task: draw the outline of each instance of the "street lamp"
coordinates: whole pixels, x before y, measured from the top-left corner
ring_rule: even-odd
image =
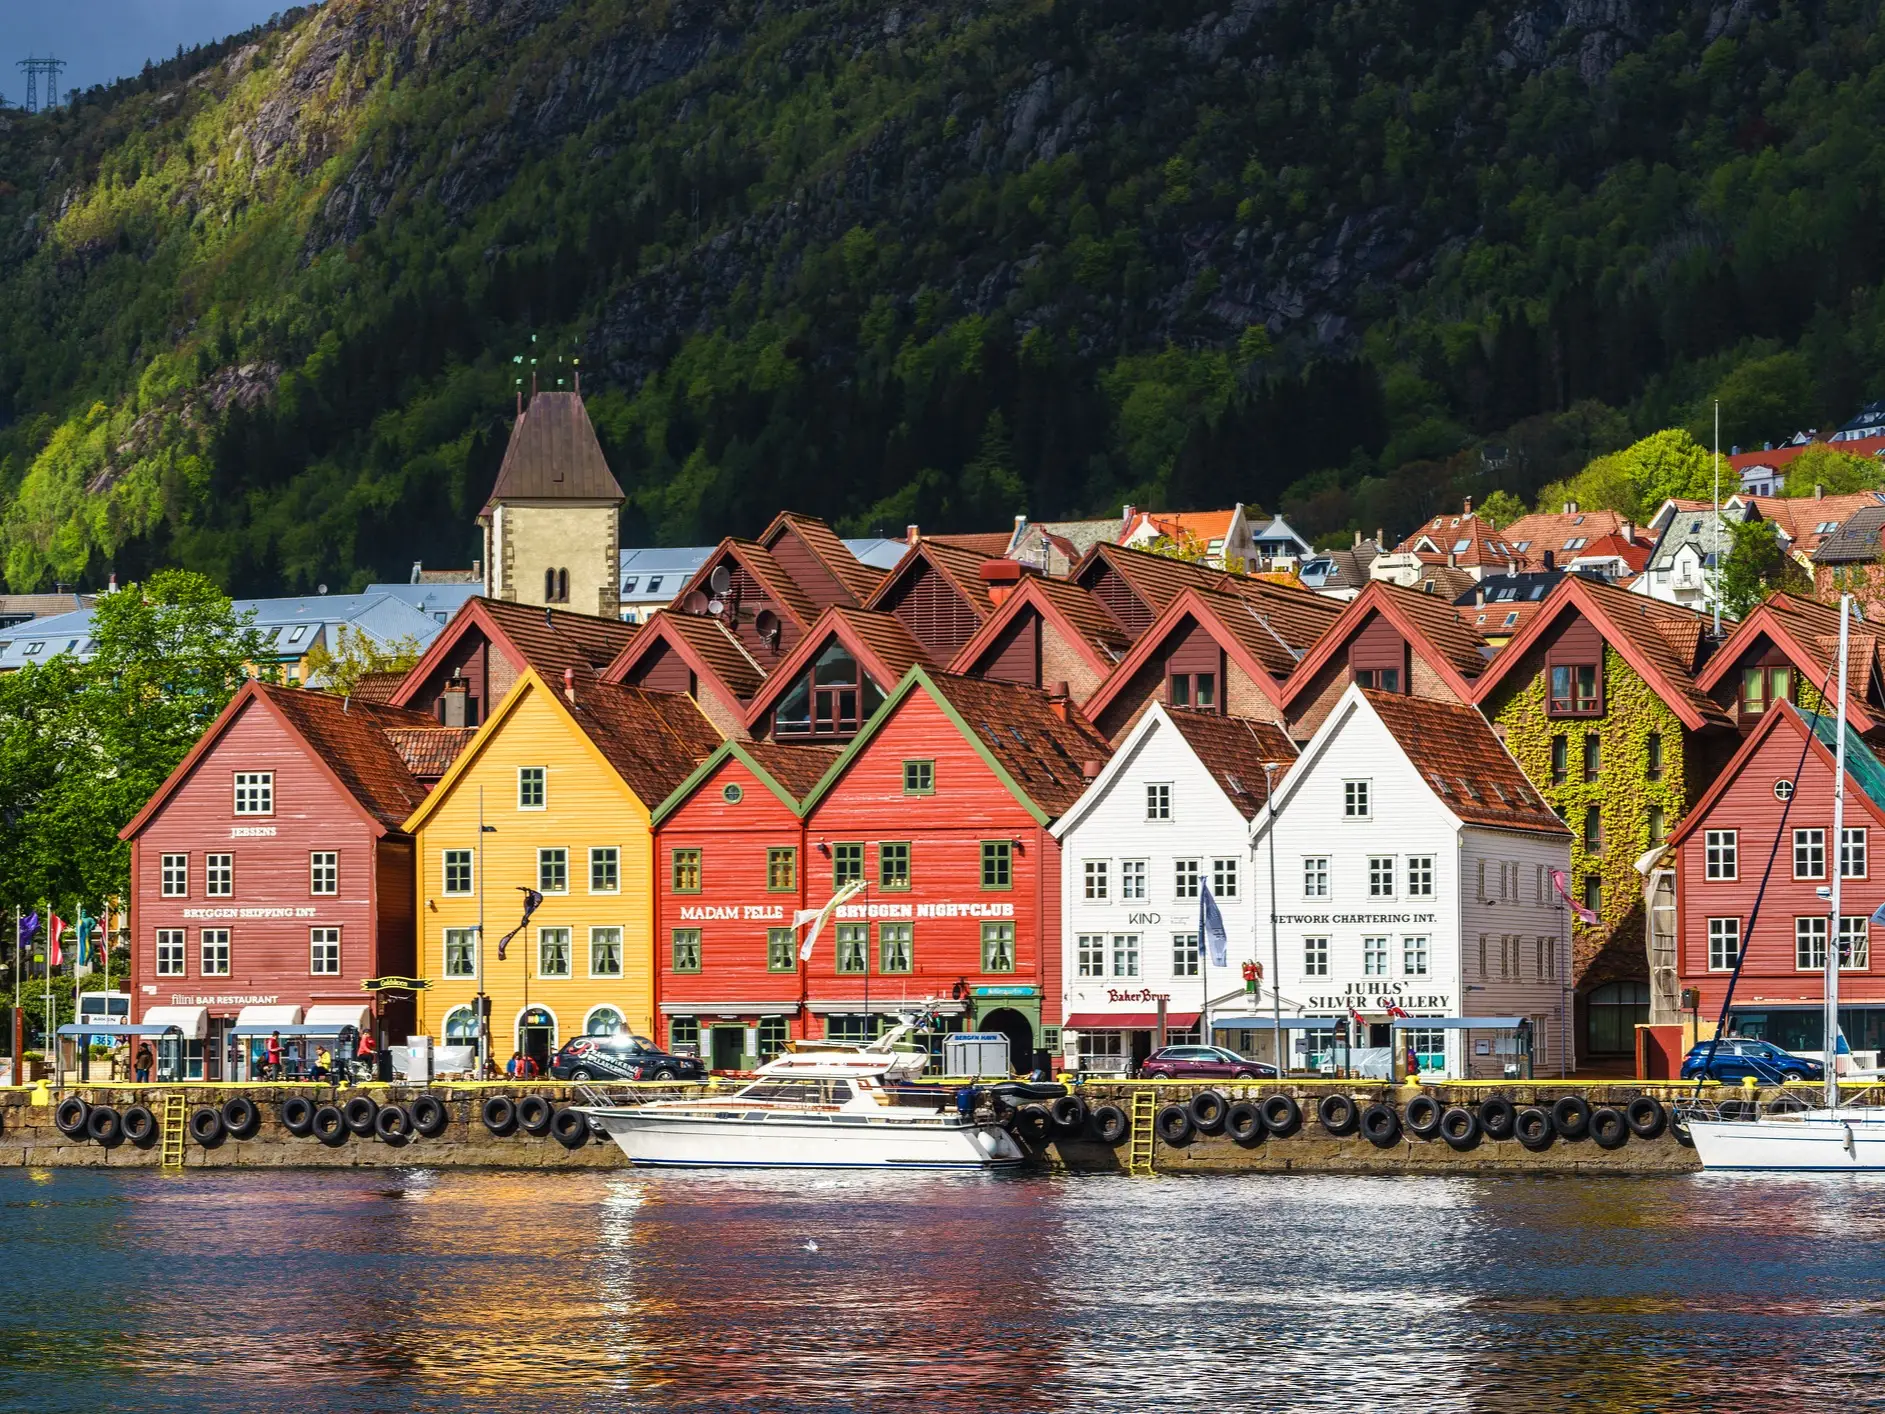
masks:
[[[478,900],[478,921],[475,963],[477,989],[474,1004],[474,1031],[479,1079],[483,1079],[489,1060],[489,1040],[486,1001],[483,985],[483,951],[486,943],[483,880],[486,862],[484,854],[484,835],[497,832],[497,828],[484,822],[484,791],[481,783],[479,790],[479,840],[475,863]]]
[[[1273,1003],[1273,1041],[1278,1081],[1286,1076],[1280,1018],[1280,950],[1276,904],[1276,836],[1275,827],[1274,774],[1284,763],[1267,761],[1262,764],[1266,787],[1266,803],[1269,820],[1269,905],[1272,952],[1271,986]]]

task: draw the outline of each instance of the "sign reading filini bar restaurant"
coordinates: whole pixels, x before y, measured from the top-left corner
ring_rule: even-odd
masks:
[[[840,905],[834,914],[838,920],[889,920],[893,921],[954,918],[985,919],[1012,919],[1015,915],[1014,903],[1000,901],[951,902],[892,901]],[[679,912],[683,922],[727,920],[786,923],[790,917],[784,904],[760,904],[756,905],[681,905]]]

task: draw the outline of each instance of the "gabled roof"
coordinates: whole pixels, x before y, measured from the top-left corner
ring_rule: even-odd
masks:
[[[863,607],[869,610],[878,610],[894,596],[895,591],[915,573],[919,564],[928,564],[959,592],[979,618],[985,618],[994,610],[987,587],[980,577],[981,566],[990,559],[1000,558],[1001,550],[987,551],[965,547],[961,542],[969,537],[939,539],[923,536],[885,577]]]
[[[1774,732],[1787,730],[1831,772],[1836,767],[1837,724],[1836,717],[1800,711],[1791,701],[1781,701],[1763,715],[1760,723],[1670,835],[1664,848],[1674,849],[1702,827],[1714,805],[1732,788],[1742,771]],[[1866,808],[1877,822],[1885,826],[1885,766],[1848,722],[1847,733],[1847,779],[1856,789],[1847,797]],[[1772,815],[1778,820],[1782,806],[1769,802]]]
[[[1730,717],[1701,687],[1696,676],[1706,659],[1704,634],[1706,621],[1701,614],[1580,575],[1567,575],[1557,585],[1534,616],[1492,660],[1477,682],[1472,701],[1483,704],[1560,617],[1581,611],[1691,731],[1712,725],[1733,725]]]
[[[869,598],[883,578],[883,571],[864,565],[825,521],[811,516],[788,511],[780,513],[760,536],[759,543],[769,549],[789,530],[795,532],[815,558],[860,604]]]
[[[1407,757],[1454,815],[1467,823],[1498,828],[1565,834],[1569,832],[1526,776],[1476,707],[1356,688]]]
[[[826,609],[780,662],[747,706],[747,725],[755,724],[814,662],[834,637],[846,648],[883,692],[888,693],[913,665],[926,660],[923,649],[894,615],[834,605]]]
[[[1561,567],[1567,559],[1584,552],[1591,543],[1602,537],[1614,534],[1621,535],[1625,527],[1632,525],[1630,518],[1617,511],[1604,509],[1579,509],[1556,513],[1533,513],[1514,520],[1501,533],[1501,539],[1514,550],[1521,559],[1533,566],[1541,565],[1544,552],[1552,551],[1556,565]],[[1650,549],[1649,539],[1632,526],[1633,542]]]
[[[634,638],[599,675],[608,683],[624,683],[634,666],[661,644],[671,647],[698,676],[718,682],[729,699],[742,704],[759,691],[768,675],[718,618],[663,609],[652,614]]]
[[[1760,604],[1730,633],[1696,678],[1704,691],[1715,691],[1751,646],[1764,636],[1784,652],[1798,673],[1818,691],[1823,683],[1829,701],[1836,681],[1839,622],[1839,609],[1781,591]],[[1867,688],[1885,663],[1885,646],[1875,628],[1856,618],[1849,629],[1848,711],[1858,731],[1871,731],[1883,724],[1868,705]]]
[[[1885,454],[1885,435],[1829,441],[1806,439],[1769,449],[1753,450],[1733,454],[1726,459],[1737,472],[1756,466],[1763,466],[1780,469],[1797,457],[1811,450],[1834,450],[1860,456],[1877,456]]]
[[[1283,704],[1290,705],[1304,692],[1317,673],[1342,651],[1376,613],[1390,623],[1415,652],[1435,670],[1462,701],[1473,700],[1472,682],[1483,672],[1488,662],[1484,637],[1462,621],[1448,598],[1374,580],[1343,608],[1333,624],[1317,639],[1283,690]]]
[[[579,393],[551,391],[535,393],[525,410],[518,415],[490,498],[490,502],[556,499],[622,501],[624,493],[610,471]]]
[[[424,727],[399,726],[386,728],[385,735],[414,775],[423,782],[436,780],[444,775],[458,755],[475,735],[475,728],[431,726]]]
[[[681,595],[697,590],[704,593],[711,593],[710,581],[714,569],[729,559],[744,568],[772,601],[802,629],[817,616],[817,606],[806,592],[778,562],[766,547],[758,542],[735,537],[727,537],[721,541],[682,588]]]
[[[1481,567],[1506,565],[1521,555],[1511,547],[1508,536],[1468,508],[1459,513],[1436,515],[1394,548],[1396,554],[1414,554],[1425,562]]]
[[[1148,528],[1156,535],[1179,541],[1191,539],[1208,546],[1213,541],[1226,541],[1237,514],[1237,508],[1190,512],[1158,512],[1137,510],[1121,532],[1120,539],[1126,541],[1143,528]]]
[[[1860,508],[1848,515],[1836,530],[1825,536],[1811,555],[1815,564],[1847,564],[1876,561],[1880,556],[1881,531],[1885,529],[1885,505]]]
[[[1130,639],[1094,595],[1067,580],[1024,573],[1016,588],[988,618],[948,665],[950,671],[970,675],[974,664],[1020,614],[1030,609],[1042,615],[1081,654],[1100,677],[1105,677],[1130,646]]]
[[[522,605],[508,601],[479,597],[468,600],[405,676],[404,682],[391,699],[393,705],[405,706],[469,631],[478,630],[520,670],[532,666],[548,678],[560,678],[566,667],[600,673],[636,635],[637,626],[608,618]]]
[[[1774,522],[1789,539],[1791,551],[1810,555],[1852,514],[1862,509],[1885,504],[1885,496],[1878,492],[1866,491],[1821,497],[1808,496],[1776,497],[1735,494],[1728,503],[1749,508],[1762,519]]]
[[[1226,577],[1220,568],[1182,561],[1136,548],[1100,542],[1093,545],[1081,562],[1070,571],[1068,579],[1089,589],[1097,566],[1103,563],[1113,569],[1149,608],[1153,617],[1157,617],[1181,591],[1189,587],[1212,588]]]
[[[801,802],[830,769],[838,754],[838,748],[809,745],[786,745],[728,739],[651,811],[652,823],[661,824],[698,791],[728,759],[740,762],[782,803],[796,815],[801,813]]]
[[[997,532],[974,532],[920,537],[925,541],[945,545],[986,558],[999,558],[1006,555],[1013,534],[1012,530]]]
[[[1069,808],[1087,787],[1084,762],[1105,762],[1112,749],[1075,707],[1032,687],[933,673],[920,665],[913,667],[804,800],[801,810],[807,813],[827,795],[849,766],[913,692],[922,691],[938,706],[1019,803],[1040,824],[1045,825]]]
[[[436,723],[423,714],[351,700],[317,690],[283,687],[251,680],[244,685],[135,817],[119,833],[120,838],[132,839],[175,792],[245,710],[265,711],[306,744],[312,759],[350,801],[378,835],[400,831],[406,816],[425,799],[426,788],[415,776],[388,735],[389,728],[436,730]]]

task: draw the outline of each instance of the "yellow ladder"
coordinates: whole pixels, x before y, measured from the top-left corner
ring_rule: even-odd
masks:
[[[183,1167],[185,1158],[187,1105],[182,1095],[165,1096],[162,1118],[161,1166],[166,1169]]]
[[[1149,1090],[1138,1090],[1132,1096],[1131,1127],[1128,1170],[1131,1175],[1150,1176],[1154,1173],[1153,1161],[1154,1147],[1154,1121],[1157,1107],[1155,1095]]]

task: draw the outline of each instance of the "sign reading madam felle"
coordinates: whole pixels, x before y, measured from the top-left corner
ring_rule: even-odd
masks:
[[[1351,1008],[1363,1012],[1382,1012],[1389,1003],[1411,1010],[1450,1012],[1453,1005],[1452,998],[1445,994],[1421,994],[1412,991],[1413,982],[1381,980],[1349,981],[1341,993],[1308,997],[1303,1005],[1310,1011],[1343,1011]]]

